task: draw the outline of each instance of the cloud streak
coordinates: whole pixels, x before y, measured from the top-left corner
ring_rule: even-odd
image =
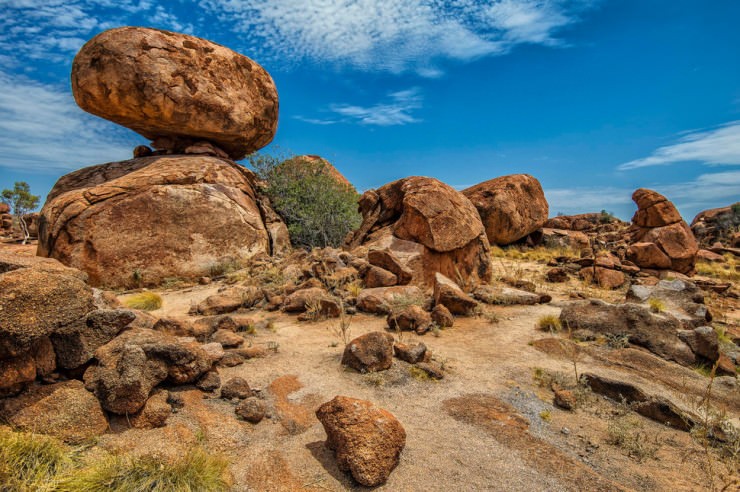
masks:
[[[77,169],[83,166],[130,158],[132,147],[141,140],[126,130],[118,129],[115,125],[83,112],[76,106],[70,93],[48,85],[42,84],[21,76],[13,76],[0,72],[0,162],[0,168],[13,168],[31,171],[63,171]]]
[[[413,115],[413,111],[422,107],[422,96],[417,87],[405,90],[391,93],[387,96],[390,101],[369,106],[365,106],[346,104],[331,104],[327,111],[333,113],[337,117],[325,119],[297,116],[296,119],[312,124],[325,125],[340,123],[353,123],[371,126],[397,126],[420,122],[421,120]]]
[[[650,156],[625,163],[618,166],[618,170],[629,170],[651,166],[668,165],[680,162],[697,161],[712,165],[740,165],[740,121],[733,121],[713,129],[691,132],[684,135],[676,143],[658,148]]]
[[[260,47],[260,57],[272,57],[281,62],[309,60],[350,66],[369,71],[388,71],[396,73],[412,70],[423,76],[438,77],[441,71],[436,65],[441,60],[468,61],[487,56],[504,54],[518,44],[527,43],[554,46],[561,43],[555,35],[563,27],[577,21],[579,13],[591,3],[586,1],[568,2],[561,0],[500,0],[492,2],[469,0],[226,0],[201,0],[201,6],[218,17],[224,24],[233,23],[232,29],[242,35],[250,46]]]

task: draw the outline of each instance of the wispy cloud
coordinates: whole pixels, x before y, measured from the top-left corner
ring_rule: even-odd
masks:
[[[56,170],[70,170],[90,165],[131,157],[131,149],[140,139],[126,130],[119,129],[113,124],[87,114],[77,108],[71,94],[67,91],[33,81],[21,76],[13,76],[0,72],[0,168],[16,168],[31,171]]]
[[[688,222],[695,214],[702,210],[727,204],[737,201],[740,188],[740,170],[702,174],[690,181],[664,185],[660,183],[643,185],[664,195],[678,207]],[[603,209],[614,212],[627,221],[636,208],[630,197],[636,188],[602,187],[544,189],[552,213],[561,212],[569,214],[591,212],[597,212]]]
[[[441,74],[437,61],[447,59],[463,61],[505,53],[518,44],[531,43],[553,46],[559,44],[557,33],[559,29],[578,20],[578,14],[592,2],[585,0],[576,1],[554,0],[500,0],[489,2],[469,0],[221,0],[201,0],[200,4],[249,41],[250,46],[258,47],[260,57],[272,57],[282,62],[308,59],[321,62],[345,64],[366,70],[399,72],[414,70],[421,75],[435,77]]]
[[[404,125],[421,121],[411,113],[422,106],[422,96],[417,87],[392,93],[388,94],[388,102],[379,103],[371,106],[364,106],[345,104],[331,104],[327,111],[333,113],[335,117],[324,119],[298,116],[297,119],[311,124],[328,125],[338,123],[354,123],[375,126],[389,126]]]
[[[625,163],[619,166],[618,170],[628,170],[650,166],[667,165],[679,162],[694,161],[699,161],[706,164],[723,165],[740,165],[740,121],[733,121],[713,129],[690,132],[682,136],[676,143],[658,148],[650,156]]]

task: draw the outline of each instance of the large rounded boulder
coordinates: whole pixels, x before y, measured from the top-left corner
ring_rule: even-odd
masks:
[[[414,176],[395,181],[375,190],[366,191],[359,200],[359,208],[363,218],[361,226],[347,240],[346,247],[361,253],[363,248],[368,251],[380,250],[390,252],[398,263],[411,274],[410,284],[430,287],[434,285],[434,275],[438,272],[458,282],[464,289],[469,290],[482,282],[486,283],[491,279],[490,248],[483,225],[476,209],[466,197],[449,186],[433,178]]]
[[[278,95],[272,78],[259,64],[244,56],[218,44],[192,36],[155,29],[135,27],[122,27],[103,32],[86,43],[74,59],[72,70],[72,89],[77,104],[86,111],[131,129],[154,141],[155,148],[179,154],[191,145],[205,140],[221,148],[233,159],[238,160],[268,144],[276,132],[278,116]]]
[[[276,231],[287,235],[287,230],[281,222],[265,224],[270,216],[256,194],[253,173],[229,160],[205,156],[154,156],[100,165],[79,170],[60,178],[50,193],[41,212],[38,255],[55,258],[87,273],[91,284],[112,287],[126,287],[135,284],[154,285],[169,277],[194,278],[208,274],[224,262],[242,261],[258,253],[270,253],[275,242]]]
[[[491,244],[502,245],[510,244],[523,238],[542,227],[548,219],[549,207],[541,185],[538,180],[528,174],[517,174],[495,178],[476,185],[461,192],[471,201],[478,211],[484,225],[488,240]]]

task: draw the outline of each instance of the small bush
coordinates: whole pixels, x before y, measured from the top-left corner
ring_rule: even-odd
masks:
[[[654,313],[661,313],[665,311],[666,307],[665,303],[660,299],[656,298],[649,298],[648,300],[648,304],[650,308],[650,310]]]
[[[552,315],[545,315],[540,318],[537,322],[537,328],[542,331],[559,332],[562,328],[561,322],[558,316]]]
[[[57,477],[74,463],[68,448],[54,438],[26,432],[15,432],[7,428],[0,428],[0,490],[26,492],[55,490]]]
[[[264,190],[276,212],[283,218],[289,230],[291,241],[294,246],[310,248],[317,247],[340,246],[349,232],[359,227],[362,219],[357,209],[358,193],[351,185],[341,182],[330,167],[323,160],[303,159],[298,157],[282,160],[278,157],[264,154],[252,154],[247,158],[251,166],[266,184]]]
[[[229,490],[231,482],[227,469],[229,464],[223,457],[210,455],[200,448],[194,448],[183,458],[175,461],[149,456],[134,458],[126,456],[110,456],[94,460],[88,465],[64,478],[57,488],[58,492],[95,492],[99,491],[116,492],[146,491],[159,492],[217,492]]]
[[[602,209],[600,213],[599,220],[600,224],[607,224],[612,222],[615,218],[613,214],[610,212],[605,211],[607,210]]]
[[[155,310],[161,308],[163,304],[163,301],[160,295],[154,292],[144,291],[131,296],[124,301],[124,305],[129,308],[147,311]]]

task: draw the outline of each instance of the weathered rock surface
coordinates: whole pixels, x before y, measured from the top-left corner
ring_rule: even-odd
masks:
[[[481,282],[490,281],[491,267],[488,253],[489,244],[477,210],[463,195],[436,179],[416,176],[402,179],[363,194],[359,202],[363,223],[348,239],[345,246],[359,255],[360,249],[390,251],[404,268],[412,273],[411,284],[432,287],[436,271],[453,278],[459,277],[471,288]]]
[[[182,153],[189,147],[202,141],[210,142],[221,148],[233,159],[238,160],[268,144],[275,135],[278,117],[278,98],[276,88],[270,76],[260,65],[246,57],[220,45],[197,37],[154,29],[137,27],[122,27],[103,32],[86,43],[74,59],[72,69],[72,89],[77,104],[86,111],[129,128],[154,141],[153,146],[161,150]]]
[[[390,368],[393,360],[393,348],[394,340],[393,336],[387,333],[377,332],[370,332],[356,338],[347,344],[344,351],[341,363],[362,373],[382,371]]]
[[[221,389],[221,397],[224,399],[245,399],[252,396],[252,391],[248,383],[244,378],[238,377],[230,378],[226,383],[224,383]]]
[[[435,277],[434,292],[433,296],[435,305],[444,305],[452,314],[467,315],[477,306],[477,302],[470,296],[464,293],[460,287],[454,282],[440,273],[436,273]]]
[[[415,331],[419,334],[423,334],[431,328],[432,322],[432,318],[430,314],[417,305],[412,305],[404,308],[392,311],[387,318],[387,322],[388,328],[392,330],[409,331]]]
[[[639,207],[632,220],[633,224],[630,230],[630,247],[627,251],[626,258],[642,268],[668,268],[677,272],[687,274],[692,273],[695,265],[698,246],[691,230],[681,217],[674,205],[665,197],[654,191],[645,189],[638,189],[633,194],[633,200]]]
[[[167,380],[174,385],[195,382],[206,372],[211,369],[212,360],[208,353],[196,342],[171,336],[157,331],[142,329],[133,329],[125,332],[97,350],[95,354],[97,364],[88,368],[84,376],[86,387],[98,397],[104,409],[116,414],[132,414],[138,412],[144,405],[148,399],[152,390],[161,382]]]
[[[562,309],[560,319],[563,326],[573,330],[587,330],[596,334],[605,334],[628,337],[630,343],[644,347],[661,357],[688,366],[695,362],[696,358],[690,347],[677,336],[682,327],[681,322],[669,313],[654,313],[644,306],[630,303],[622,304],[609,304],[603,301],[593,299],[591,300],[571,302]]]
[[[357,482],[365,486],[374,487],[386,482],[393,469],[398,465],[401,452],[405,446],[406,434],[402,425],[391,413],[374,405],[370,402],[342,396],[338,396],[323,405],[316,412],[317,417],[322,424],[327,434],[326,446],[333,450],[340,470],[349,471]]]
[[[262,217],[263,205],[254,188],[254,174],[231,161],[207,156],[158,156],[105,164],[81,169],[60,178],[50,193],[41,212],[38,255],[53,258],[87,273],[91,284],[119,287],[154,285],[169,277],[196,279],[206,275],[223,262],[243,261],[257,254],[271,252],[269,233]]]
[[[172,407],[168,402],[169,393],[165,390],[160,389],[154,391],[140,411],[128,419],[132,427],[140,429],[150,429],[163,427],[172,412]]]
[[[478,184],[461,192],[471,201],[478,211],[482,220],[490,244],[507,245],[525,237],[543,226],[548,218],[549,207],[539,181],[530,175],[522,174],[503,176]]]
[[[697,240],[702,246],[707,247],[713,246],[717,242],[728,247],[738,247],[733,244],[733,235],[740,225],[740,201],[728,206],[702,211],[695,217],[691,223],[691,229]]]
[[[663,309],[681,321],[685,328],[691,329],[704,325],[712,320],[712,316],[704,302],[704,293],[694,283],[684,280],[678,279],[674,280],[661,280],[655,285],[632,285],[626,294],[626,301],[648,305],[651,299],[659,300],[664,304]]]
[[[22,430],[55,436],[68,443],[78,444],[103,434],[108,428],[108,422],[100,404],[93,394],[86,390],[81,381],[72,380],[50,385],[31,386],[22,394],[13,398],[0,399],[0,419],[5,422]]]
[[[263,420],[266,414],[266,410],[265,405],[262,401],[255,397],[248,397],[239,403],[235,409],[235,413],[240,417],[249,422],[256,424]]]
[[[357,308],[365,312],[375,314],[386,314],[390,313],[393,307],[400,304],[421,303],[424,301],[424,295],[418,287],[414,286],[395,286],[393,287],[386,287],[367,289],[362,290],[357,299]]]
[[[452,314],[446,306],[439,304],[441,305],[435,305],[431,313],[431,317],[433,322],[440,328],[446,328],[454,326],[454,318]]]

